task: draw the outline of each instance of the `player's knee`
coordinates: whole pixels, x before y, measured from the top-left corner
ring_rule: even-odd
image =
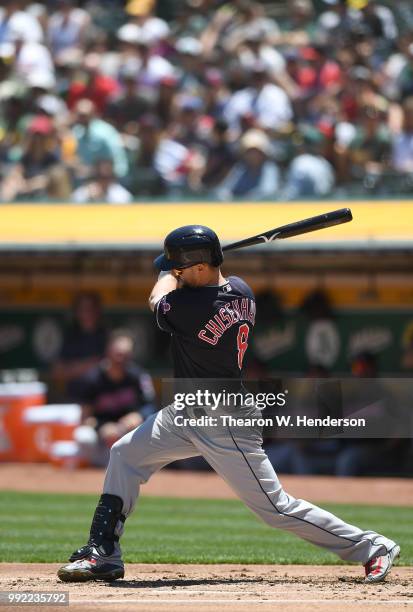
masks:
[[[110,460],[112,461],[116,461],[123,460],[126,454],[127,449],[127,445],[125,443],[122,438],[121,438],[114,443],[113,443],[111,447],[110,448]]]
[[[117,451],[121,453],[123,453],[132,446],[135,446],[133,435],[133,432],[128,432],[119,438],[111,445],[111,449],[115,449],[115,453]]]
[[[133,432],[129,432],[129,433],[125,435],[112,444],[110,451],[110,455],[111,461],[122,462],[128,464],[135,465],[140,454],[139,451],[139,445],[136,445],[133,436]]]

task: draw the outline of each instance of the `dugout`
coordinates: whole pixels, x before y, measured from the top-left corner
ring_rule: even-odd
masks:
[[[413,202],[407,201],[310,202],[301,203],[215,203],[203,202],[175,203],[142,203],[129,206],[91,205],[79,207],[68,204],[15,204],[2,206],[0,233],[0,369],[35,368],[43,375],[59,353],[63,330],[74,295],[83,290],[100,292],[109,327],[129,327],[137,337],[137,358],[157,376],[168,372],[167,338],[155,329],[146,301],[155,277],[151,262],[160,251],[164,235],[177,226],[192,223],[208,224],[216,230],[224,244],[290,222],[346,206],[351,206],[354,218],[352,223],[291,239],[227,254],[223,272],[242,275],[252,286],[260,299],[253,353],[272,372],[303,373],[311,363],[318,363],[335,372],[346,372],[351,355],[364,351],[376,353],[382,374],[399,374],[406,371],[406,353],[413,342]]]

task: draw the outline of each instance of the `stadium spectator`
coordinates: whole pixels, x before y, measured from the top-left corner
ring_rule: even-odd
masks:
[[[93,180],[77,188],[72,194],[73,201],[77,203],[104,202],[115,204],[126,204],[130,202],[133,196],[120,184],[116,180],[113,170],[113,164],[111,160],[101,160],[96,163]]]
[[[140,117],[144,114],[150,111],[150,104],[148,100],[140,94],[136,80],[136,76],[138,69],[138,65],[136,61],[131,60],[122,67],[120,74],[120,78],[122,87],[121,91],[111,95],[105,107],[105,116],[114,126],[120,133],[129,132],[135,133]]]
[[[320,15],[316,22],[316,30],[319,36],[324,38],[330,42],[334,42],[341,47],[348,44],[352,32],[357,21],[357,12],[351,9],[347,0],[323,0],[326,9]]]
[[[313,95],[323,92],[327,90],[331,90],[335,93],[339,91],[341,83],[342,77],[341,69],[336,61],[330,59],[331,55],[330,50],[326,45],[318,44],[301,49],[300,54],[305,63],[307,71],[305,86],[309,94]]]
[[[35,71],[26,76],[25,82],[28,89],[27,92],[27,106],[26,110],[29,112],[33,112],[36,107],[38,99],[47,95],[53,95],[52,93],[56,84],[55,78],[52,72],[41,72]],[[66,106],[62,100],[61,105]]]
[[[3,6],[0,10],[0,44],[4,42],[13,42],[18,39],[27,42],[39,43],[43,42],[43,34],[40,25],[35,17],[34,17],[27,11],[21,10],[23,3],[18,0],[3,0]]]
[[[184,145],[190,146],[202,143],[202,137],[200,134],[200,120],[202,115],[203,105],[202,99],[197,96],[183,95],[176,98],[174,123],[172,125],[175,138]]]
[[[165,129],[173,120],[174,101],[178,88],[178,78],[175,76],[166,76],[159,81],[158,94],[154,107],[154,111],[158,120]]]
[[[32,80],[36,79],[48,83],[48,88],[55,87],[54,68],[53,59],[48,49],[44,44],[33,41],[28,41],[21,38],[16,38],[10,43],[5,44],[12,45],[14,61],[13,65],[17,76],[22,79]]]
[[[216,120],[221,120],[223,116],[223,111],[226,103],[229,98],[230,94],[223,71],[217,68],[212,67],[206,69],[204,75],[204,90],[203,94],[204,104],[204,108],[206,115]]]
[[[216,192],[219,198],[223,200],[234,198],[248,198],[252,200],[277,199],[280,185],[279,170],[275,162],[271,160],[272,150],[271,143],[264,131],[252,129],[245,133],[241,140],[241,157],[223,181],[218,187]]]
[[[75,298],[72,309],[72,320],[67,328],[59,358],[52,371],[52,377],[61,388],[67,399],[71,401],[78,401],[81,388],[81,379],[84,374],[99,362],[104,353],[106,343],[107,333],[103,322],[101,302],[99,295],[92,292],[81,292]]]
[[[97,53],[89,53],[84,58],[81,70],[76,80],[72,82],[69,88],[67,96],[67,104],[71,110],[75,109],[78,102],[85,99],[91,100],[99,113],[102,114],[105,108],[109,98],[119,92],[119,86],[116,80],[100,72],[101,56]]]
[[[44,115],[52,120],[57,124],[67,122],[69,118],[68,108],[63,100],[57,96],[41,92],[39,96],[34,96],[31,100],[34,112],[37,114]]]
[[[258,62],[262,62],[266,67],[270,76],[277,78],[285,69],[285,60],[282,54],[273,47],[267,44],[265,34],[263,27],[257,24],[255,27],[249,26],[247,30],[242,32],[242,37],[236,45],[234,43],[234,52],[241,65],[248,70],[252,68]]]
[[[202,135],[199,130],[200,125],[197,119],[200,115],[199,99],[195,97],[184,96],[177,104],[177,112],[175,121],[170,125],[168,130],[160,139],[153,158],[154,168],[161,178],[167,194],[172,198],[179,197],[198,189],[204,165],[204,158],[200,148],[203,144]]]
[[[300,148],[300,153],[292,160],[287,172],[286,183],[282,197],[288,200],[295,199],[302,197],[327,197],[331,192],[335,181],[334,170],[331,165],[321,154],[321,150],[324,145],[324,135],[317,129],[310,126],[302,129],[299,136],[302,140],[302,144]]]
[[[396,94],[403,100],[408,97],[413,95],[413,87],[412,83],[413,75],[413,45],[411,36],[410,34],[404,53],[397,56],[396,57],[392,56],[393,61],[391,66],[387,65],[387,74],[390,74],[393,80],[393,85],[396,89]],[[391,90],[390,95],[393,93]]]
[[[55,131],[52,121],[45,116],[40,115],[33,118],[28,126],[26,140],[20,159],[9,169],[1,187],[1,201],[7,201],[21,199],[39,199],[43,198],[56,199],[67,199],[70,193],[70,184],[67,171],[60,162],[60,157],[56,139]]]
[[[156,4],[156,0],[128,0],[125,7],[125,11],[132,22],[137,24],[140,28],[143,38],[157,44],[159,44],[168,37],[170,30],[168,23],[154,14]]]
[[[214,125],[207,147],[207,151],[205,165],[201,180],[202,184],[205,189],[214,189],[223,181],[236,161],[236,157],[233,146],[230,140],[228,126],[226,122],[222,120],[217,120]]]
[[[388,102],[383,98],[378,98],[375,103],[362,107],[360,114],[360,122],[356,127],[354,136],[350,141],[347,147],[343,147],[339,153],[337,150],[342,175],[347,177],[351,180],[359,180],[370,181],[372,185],[380,182],[382,177],[388,170],[391,151],[391,135],[386,120],[388,108]]]
[[[403,103],[402,108],[403,114],[402,127],[400,133],[396,134],[393,139],[392,152],[392,165],[395,170],[403,174],[413,174],[413,97],[408,97]]]
[[[363,24],[370,29],[375,38],[380,39],[385,39],[392,41],[396,39],[398,35],[398,28],[393,13],[389,7],[379,3],[375,0],[358,0],[355,3],[357,7],[361,12],[361,20]]]
[[[57,10],[52,13],[48,22],[47,31],[47,37],[52,53],[55,55],[64,50],[74,47],[78,48],[85,45],[87,28],[90,26],[91,20],[87,11],[76,6],[74,0],[57,0]]]
[[[264,129],[268,128],[275,129],[281,127],[292,119],[293,114],[290,101],[287,95],[282,88],[272,83],[269,77],[267,67],[262,61],[258,61],[253,65],[249,76],[250,86],[233,93],[224,109],[224,116],[231,127],[240,127],[240,122],[241,118],[247,115],[255,118],[257,125]]]
[[[175,51],[177,55],[178,63],[180,69],[179,80],[179,88],[183,91],[189,94],[194,94],[198,93],[202,85],[205,66],[203,60],[203,50],[202,43],[198,39],[191,37],[183,37],[178,39],[175,45]]]
[[[76,170],[77,178],[85,178],[90,176],[95,163],[102,159],[111,159],[113,163],[114,171],[117,177],[125,177],[128,171],[128,161],[121,136],[117,130],[110,124],[102,119],[98,118],[95,105],[91,100],[85,99],[81,99],[77,104],[75,108],[76,114],[75,122],[72,129],[77,142],[77,150],[78,162]]]
[[[160,81],[167,77],[173,77],[175,74],[175,70],[171,63],[165,58],[158,54],[156,50],[156,40],[149,34],[141,30],[135,43],[138,65],[136,79],[141,92],[151,100],[155,100]]]
[[[125,331],[114,331],[109,338],[104,359],[84,376],[81,382],[82,425],[75,431],[74,436],[79,445],[82,458],[89,460],[92,464],[101,467],[107,464],[110,448],[118,439],[141,424],[155,410],[154,405],[155,395],[151,377],[133,362],[134,343],[132,337]]]
[[[131,162],[130,187],[133,193],[138,196],[148,195],[155,196],[162,195],[165,191],[164,183],[160,173],[156,167],[155,160],[158,152],[161,139],[161,127],[160,122],[157,116],[151,113],[147,113],[141,117],[138,127],[138,144]]]

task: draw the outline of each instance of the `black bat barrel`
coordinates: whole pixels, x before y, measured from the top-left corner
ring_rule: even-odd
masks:
[[[283,226],[279,231],[276,239],[283,239],[326,228],[341,224],[352,220],[352,214],[350,208],[344,208],[330,212]]]
[[[278,239],[283,239],[307,233],[326,228],[348,222],[352,220],[352,214],[350,208],[344,208],[285,225],[239,241],[224,246],[222,250],[227,251],[251,246],[264,243],[271,242]]]

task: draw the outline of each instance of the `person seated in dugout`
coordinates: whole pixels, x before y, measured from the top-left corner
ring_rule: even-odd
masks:
[[[352,358],[350,365],[353,378],[366,379],[365,384],[355,386],[353,392],[349,394],[347,401],[351,406],[354,414],[365,416],[370,419],[369,437],[363,438],[350,438],[341,440],[341,448],[336,458],[335,471],[336,476],[373,476],[394,475],[399,476],[403,474],[409,446],[409,439],[400,437],[401,425],[407,418],[406,427],[408,427],[408,417],[403,405],[380,378],[377,355],[367,352],[361,352]],[[377,420],[379,427],[377,434],[373,435],[373,419]],[[377,463],[377,455],[380,451],[381,461]]]
[[[108,463],[110,447],[125,434],[139,426],[155,409],[153,404],[155,394],[151,376],[133,362],[134,342],[128,332],[120,330],[112,333],[108,341],[105,358],[85,375],[82,381],[81,403],[82,407],[82,425],[75,430],[74,438],[78,442],[80,457],[98,467],[104,466]]]
[[[103,319],[101,300],[99,294],[92,292],[80,292],[75,296],[72,308],[72,319],[65,332],[62,346],[59,357],[53,368],[51,375],[58,390],[60,402],[64,398],[69,401],[79,401],[79,394],[81,389],[80,380],[91,368],[97,365],[104,354],[107,338],[107,333]]]

